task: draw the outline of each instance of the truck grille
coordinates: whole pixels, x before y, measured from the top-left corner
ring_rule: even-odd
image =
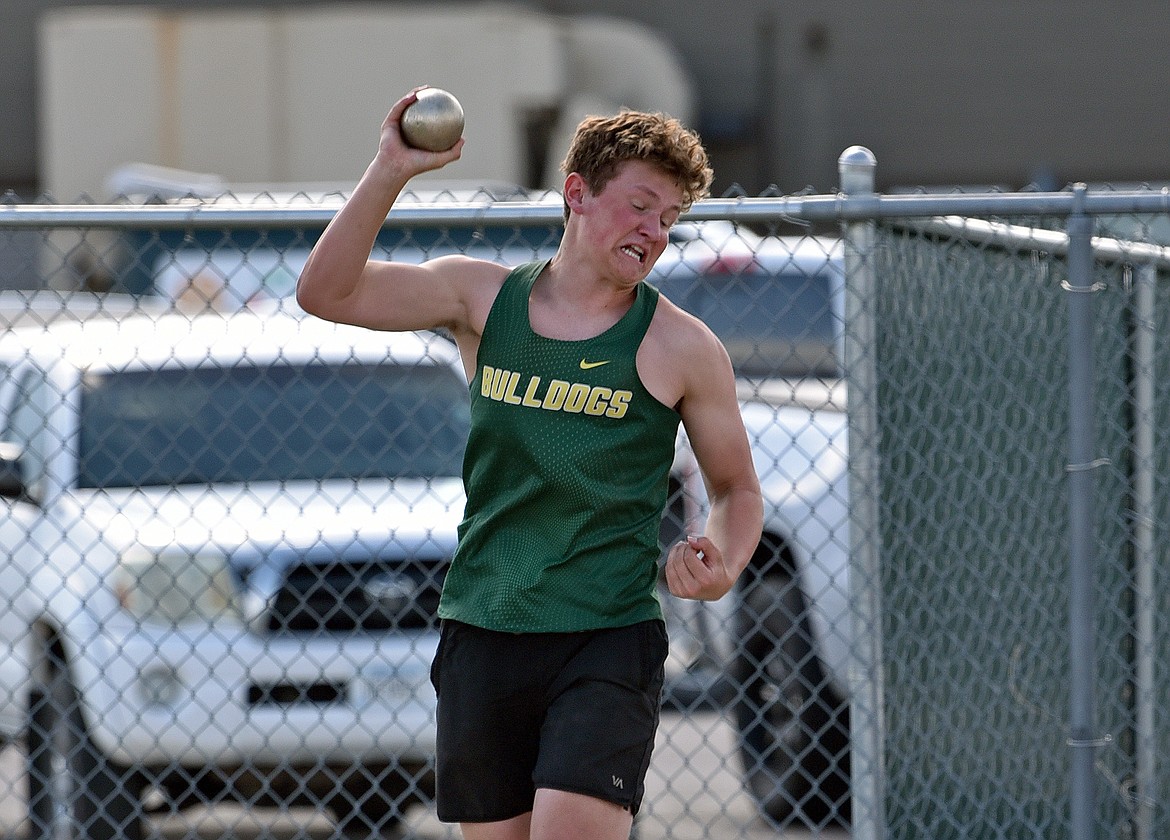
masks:
[[[301,563],[287,568],[281,587],[271,602],[266,626],[270,633],[328,631],[382,631],[436,629],[438,603],[448,564],[447,557],[440,560],[409,558],[392,563],[378,560],[353,561],[339,560],[321,563]]]

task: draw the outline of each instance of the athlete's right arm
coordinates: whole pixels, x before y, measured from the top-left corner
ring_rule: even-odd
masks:
[[[445,327],[458,334],[470,330],[477,333],[477,313],[483,310],[483,296],[494,297],[493,278],[502,278],[502,269],[494,264],[457,256],[440,258],[418,265],[371,260],[369,256],[379,232],[395,200],[412,177],[454,161],[460,156],[463,140],[446,152],[433,153],[411,148],[403,142],[399,126],[403,111],[416,99],[417,90],[397,101],[382,124],[378,151],[344,206],[333,218],[313,248],[299,278],[296,290],[297,303],[308,313],[332,321],[394,331]]]

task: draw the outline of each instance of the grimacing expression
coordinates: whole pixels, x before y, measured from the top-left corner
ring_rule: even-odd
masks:
[[[670,229],[682,213],[684,199],[681,189],[670,175],[653,165],[642,161],[627,161],[599,193],[594,194],[581,184],[581,206],[584,211],[582,222],[587,225],[589,237],[596,247],[611,260],[614,273],[619,277],[641,280],[647,275],[668,244]]]

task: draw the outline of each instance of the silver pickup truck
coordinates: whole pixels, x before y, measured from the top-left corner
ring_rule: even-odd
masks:
[[[228,792],[250,802],[307,799],[330,806],[344,831],[365,836],[390,828],[408,800],[429,796],[434,699],[427,675],[437,638],[434,610],[462,511],[461,456],[468,418],[466,380],[451,342],[429,334],[381,334],[290,315],[242,313],[227,316],[131,315],[11,329],[0,338],[0,489],[8,509],[0,525],[0,733],[31,735],[31,816],[90,838],[136,837],[143,805],[215,800]]]

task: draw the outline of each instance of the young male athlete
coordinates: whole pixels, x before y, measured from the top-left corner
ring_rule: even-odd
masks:
[[[712,174],[699,139],[672,118],[635,112],[583,120],[564,162],[565,231],[554,257],[513,269],[463,256],[446,256],[416,266],[368,259],[376,236],[394,201],[413,176],[457,160],[464,142],[441,154],[412,149],[402,142],[398,122],[417,90],[397,101],[383,123],[377,155],[312,251],[298,283],[297,299],[307,313],[385,331],[445,327],[456,340],[470,382],[472,422],[463,472],[467,499],[457,550],[441,598],[442,634],[431,675],[438,694],[437,804],[440,820],[459,823],[466,840],[625,840],[640,803],[657,725],[667,641],[656,591],[659,529],[680,421],[703,473],[711,505],[704,533],[672,545],[664,569],[670,593],[679,598],[714,600],[728,593],[756,547],[761,531],[762,505],[728,356],[712,332],[644,282],[681,213],[708,191]]]

